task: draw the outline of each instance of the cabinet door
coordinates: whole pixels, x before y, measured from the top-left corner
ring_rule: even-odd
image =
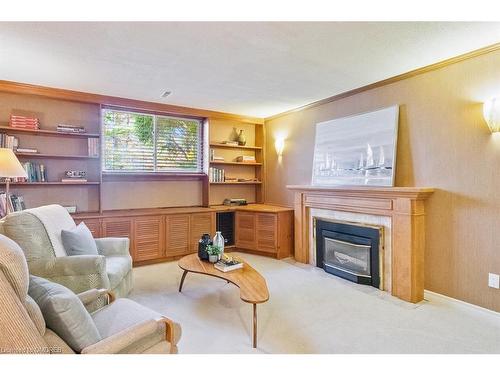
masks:
[[[132,218],[104,218],[102,224],[102,232],[103,237],[131,237],[132,233]]]
[[[272,214],[266,213],[256,213],[257,243],[257,251],[272,252],[277,252],[277,215],[273,213]]]
[[[211,237],[213,237],[215,230],[215,214],[213,211],[208,213],[199,213],[190,215],[190,236],[191,242],[190,246],[191,252],[198,252],[198,242],[202,235],[206,233],[210,234]]]
[[[236,212],[236,226],[235,230],[236,234],[236,247],[239,247],[243,249],[256,249],[256,224],[255,213],[247,212]]]
[[[190,214],[184,214],[180,215],[166,215],[166,236],[165,256],[178,256],[190,253]]]
[[[102,220],[102,237],[128,237],[130,240],[130,253],[133,254],[134,250],[133,227],[133,222],[132,218],[126,218],[121,217],[119,218],[106,218]]]
[[[81,222],[84,222],[92,234],[94,238],[98,238],[101,237],[101,223],[100,219],[86,219],[82,220],[74,220],[77,225]]]
[[[164,218],[161,216],[146,216],[144,217],[139,217],[134,219],[134,241],[135,243],[133,255],[133,261],[139,261],[150,260],[160,258],[164,255]]]

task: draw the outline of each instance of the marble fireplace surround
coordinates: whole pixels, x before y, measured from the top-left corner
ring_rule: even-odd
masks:
[[[415,303],[423,300],[424,288],[425,213],[425,201],[433,192],[433,188],[391,187],[345,186],[337,187],[324,187],[305,185],[290,185],[286,187],[294,191],[295,229],[295,258],[297,262],[315,264],[315,244],[313,240],[313,220],[323,218],[384,226],[384,290],[403,300]]]

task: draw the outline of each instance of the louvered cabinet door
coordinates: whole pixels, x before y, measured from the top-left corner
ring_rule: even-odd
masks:
[[[277,251],[277,214],[260,213],[256,213],[256,228],[257,246],[256,250],[260,251],[276,253]]]
[[[102,220],[102,237],[128,237],[130,240],[130,252],[132,255],[134,250],[133,229],[133,222],[132,218],[106,218]]]
[[[101,236],[101,223],[100,219],[86,219],[82,220],[74,220],[77,225],[82,222],[86,225],[92,234],[94,238],[100,238]]]
[[[236,247],[244,249],[256,249],[256,222],[255,213],[243,212],[236,212],[236,226],[235,230],[236,234]]]
[[[139,217],[134,219],[134,241],[135,243],[133,255],[133,260],[136,262],[157,259],[164,256],[164,218],[161,216],[148,216],[144,217]]]
[[[202,235],[206,233],[213,237],[215,233],[215,212],[211,212],[209,213],[199,213],[190,215],[190,231],[191,247],[190,245],[191,252],[198,252],[198,242]]]
[[[105,218],[102,223],[103,237],[131,237],[132,233],[132,218]]]
[[[183,214],[181,215],[166,215],[166,225],[165,236],[166,240],[165,253],[166,256],[178,256],[188,254],[190,253],[190,214]]]

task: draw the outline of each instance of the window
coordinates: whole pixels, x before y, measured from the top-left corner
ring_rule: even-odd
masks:
[[[201,173],[203,169],[202,130],[202,122],[196,119],[181,118],[105,108],[102,113],[103,145],[103,172],[146,173],[166,173],[171,172],[175,173],[182,172]]]

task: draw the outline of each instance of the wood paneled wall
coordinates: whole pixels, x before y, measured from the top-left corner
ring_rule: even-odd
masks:
[[[267,143],[267,169],[266,202],[293,206],[293,193],[285,188],[286,184],[310,184],[316,123],[396,104],[400,104],[400,118],[396,176],[396,186],[425,186],[438,188],[428,202],[425,262],[425,285],[426,289],[500,312],[500,290],[487,287],[488,272],[500,273],[500,237],[497,232],[500,225],[500,174],[497,169],[500,162],[500,136],[491,135],[482,117],[482,102],[493,96],[500,97],[500,51],[496,51],[361,93],[266,121]],[[281,161],[277,159],[274,144],[276,136],[283,136],[287,139]]]

